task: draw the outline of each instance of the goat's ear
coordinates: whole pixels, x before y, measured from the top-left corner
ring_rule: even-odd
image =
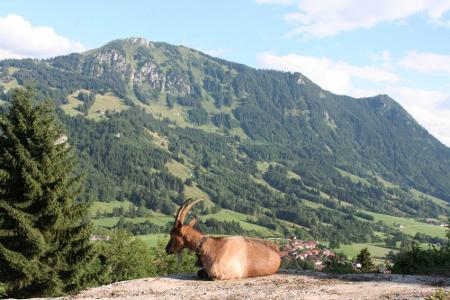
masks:
[[[194,216],[194,217],[190,222],[188,225],[192,227],[193,227],[197,224],[198,220],[197,216]]]
[[[175,228],[180,229],[181,229],[181,228],[183,224],[178,220],[176,220],[175,227]]]

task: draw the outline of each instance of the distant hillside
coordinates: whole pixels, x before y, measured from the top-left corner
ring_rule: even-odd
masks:
[[[371,212],[407,217],[430,218],[439,224],[449,213],[450,191],[450,150],[427,132],[397,102],[385,95],[359,99],[336,95],[322,89],[301,74],[261,70],[211,57],[198,51],[181,46],[149,42],[138,37],[113,41],[98,49],[45,60],[4,60],[0,62],[2,101],[9,101],[12,88],[30,83],[37,87],[39,99],[52,98],[69,135],[69,141],[80,153],[82,169],[87,173],[85,198],[99,201],[128,200],[135,205],[166,214],[172,214],[185,197],[205,196],[212,201],[202,209],[205,214],[221,207],[249,215],[254,223],[280,233],[293,232],[318,238],[358,242],[377,240],[376,230],[395,235],[395,226],[375,223]]]

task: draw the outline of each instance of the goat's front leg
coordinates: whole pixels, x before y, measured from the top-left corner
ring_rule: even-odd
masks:
[[[195,266],[202,268],[203,268],[203,264],[202,263],[200,254],[197,253],[195,254],[197,259],[195,263]]]
[[[195,264],[195,266],[200,267],[200,268],[197,272],[197,277],[200,279],[211,279],[209,275],[206,270],[205,270],[201,261],[200,254],[196,253],[196,256],[197,260]]]

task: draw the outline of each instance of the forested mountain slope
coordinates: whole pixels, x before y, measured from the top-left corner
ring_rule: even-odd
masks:
[[[381,228],[372,221],[368,211],[401,216],[441,218],[449,213],[450,191],[450,150],[427,132],[397,102],[385,95],[359,99],[336,95],[322,89],[300,73],[288,73],[257,69],[211,57],[193,49],[161,43],[148,42],[138,37],[113,41],[98,49],[45,60],[5,60],[0,62],[3,91],[2,100],[8,102],[13,87],[32,83],[37,89],[39,99],[51,98],[68,132],[70,144],[76,147],[81,157],[81,164],[87,175],[85,198],[104,201],[128,200],[138,205],[170,215],[185,197],[203,195],[222,207],[255,216],[255,222],[279,231],[288,230],[282,220],[301,225],[297,229],[318,238],[358,241],[376,239],[373,232]]]

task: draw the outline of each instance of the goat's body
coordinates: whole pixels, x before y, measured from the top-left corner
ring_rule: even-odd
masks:
[[[204,252],[201,256],[201,261],[207,272],[212,279],[224,280],[271,275],[277,272],[280,266],[281,260],[277,245],[270,242],[262,240],[237,236],[232,237],[210,238],[204,246]]]
[[[186,216],[192,206],[205,199],[188,199],[180,208],[177,213],[174,226],[171,232],[171,237],[166,247],[166,254],[180,253],[183,249],[187,248],[193,251],[200,251],[200,260],[203,267],[198,274],[203,276],[205,270],[210,278],[220,280],[235,279],[270,275],[276,273],[280,267],[281,259],[278,246],[271,242],[257,239],[238,236],[215,238],[213,237],[205,239],[202,233],[194,228],[197,218],[192,219],[187,226],[183,224]]]

